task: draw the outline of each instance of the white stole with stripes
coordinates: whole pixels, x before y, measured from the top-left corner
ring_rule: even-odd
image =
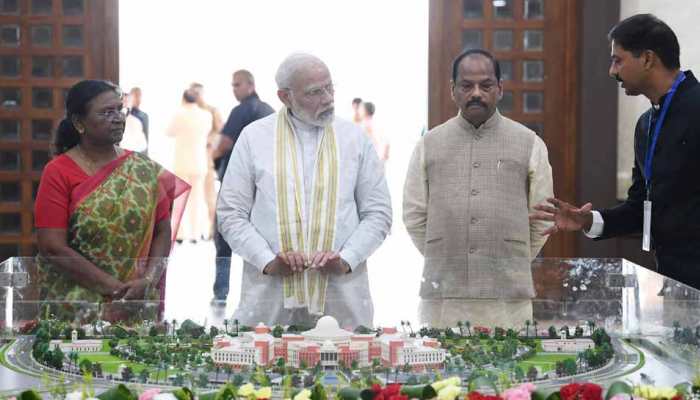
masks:
[[[278,115],[275,140],[274,166],[277,201],[277,221],[281,252],[303,252],[308,260],[317,251],[332,251],[336,230],[339,159],[336,139],[332,124],[326,126],[318,147],[313,177],[308,222],[304,212],[305,205],[303,179],[303,172],[299,172],[302,163],[296,144],[296,137],[287,108],[283,106]],[[283,277],[284,308],[308,308],[309,313],[319,315],[324,313],[325,297],[328,280],[328,276],[314,268]]]

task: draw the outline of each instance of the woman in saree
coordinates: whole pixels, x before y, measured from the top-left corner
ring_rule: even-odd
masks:
[[[60,123],[54,138],[55,157],[48,163],[43,171],[35,203],[35,219],[40,260],[38,274],[42,300],[97,303],[124,300],[162,299],[164,292],[162,260],[169,255],[189,186],[146,156],[117,147],[124,133],[127,111],[122,107],[121,90],[108,81],[86,80],[78,83],[69,90],[66,100],[66,116]]]

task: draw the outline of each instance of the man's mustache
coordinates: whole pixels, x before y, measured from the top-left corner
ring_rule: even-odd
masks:
[[[331,107],[319,113],[320,118],[321,117],[324,117],[328,115],[330,115],[334,113],[334,107]]]
[[[473,105],[475,105],[479,106],[483,108],[487,108],[487,105],[483,102],[480,100],[477,99],[473,100],[468,101],[465,106],[467,108]]]
[[[620,74],[614,74],[613,76],[616,81],[622,83],[623,81],[619,75]]]

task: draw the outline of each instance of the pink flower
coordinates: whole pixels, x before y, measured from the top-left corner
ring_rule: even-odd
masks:
[[[528,382],[520,385],[519,387],[524,389],[531,393],[535,391],[536,390],[536,386],[532,383]]]
[[[161,392],[161,390],[156,388],[152,389],[150,389],[145,391],[139,395],[138,400],[153,400],[153,398]]]
[[[522,387],[511,388],[504,391],[501,395],[504,400],[531,400],[531,393],[528,389]]]

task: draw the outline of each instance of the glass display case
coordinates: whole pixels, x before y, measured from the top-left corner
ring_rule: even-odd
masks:
[[[212,293],[198,266],[180,263],[175,259],[123,260],[124,265],[146,264],[151,271],[148,283],[126,300],[122,294],[100,295],[95,287],[55,290],[58,285],[49,273],[53,264],[37,258],[12,258],[0,263],[0,285],[5,288],[0,301],[0,322],[4,328],[0,370],[0,397],[31,388],[47,393],[58,385],[74,387],[87,379],[98,393],[126,381],[143,389],[189,386],[204,394],[228,382],[238,387],[253,381],[256,388],[265,382],[272,388],[273,397],[284,398],[281,387],[323,384],[338,398],[343,387],[359,387],[370,383],[416,385],[456,376],[466,394],[467,389],[494,392],[524,382],[534,382],[538,389],[549,393],[574,380],[607,386],[619,380],[634,385],[672,386],[697,379],[700,336],[700,292],[623,259],[537,259],[531,264],[532,290],[509,291],[498,288],[515,277],[499,276],[490,295],[456,298],[459,284],[424,274],[420,292],[395,290],[373,291],[370,299],[360,292],[354,298],[341,297],[329,283],[324,295],[327,304],[342,302],[370,303],[369,310],[382,309],[365,326],[349,326],[345,315],[333,315],[336,305],[316,315],[305,314],[298,320],[252,322],[252,311],[242,310],[232,297],[227,305],[198,301]],[[276,308],[281,293],[257,292],[256,309]],[[506,275],[512,259],[492,265]],[[441,319],[433,316],[435,299],[441,300]],[[502,311],[491,311],[492,301],[504,301]]]

